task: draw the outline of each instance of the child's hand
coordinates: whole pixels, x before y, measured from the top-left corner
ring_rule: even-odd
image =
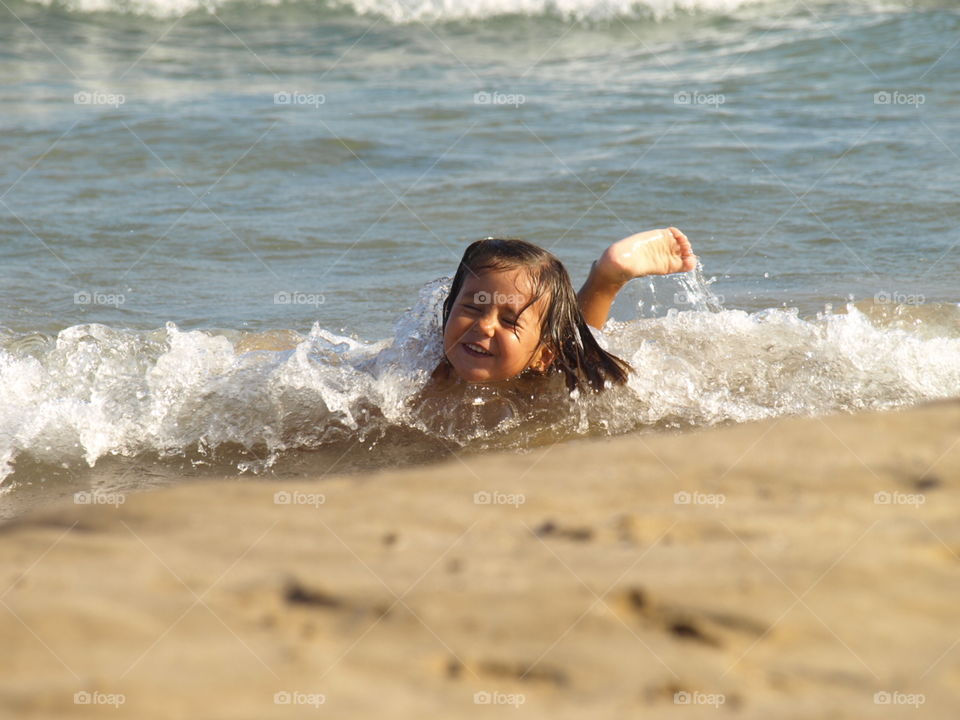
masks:
[[[674,226],[631,235],[611,245],[594,264],[584,285],[578,294],[579,305],[588,324],[596,328],[602,328],[608,317],[610,308],[619,290],[631,279],[648,275],[690,271],[696,267],[697,259],[686,236]]]
[[[631,235],[610,246],[598,260],[591,274],[596,273],[596,280],[621,286],[631,279],[654,274],[668,274],[693,270],[696,266],[697,259],[687,238],[681,231],[674,227],[670,227]]]

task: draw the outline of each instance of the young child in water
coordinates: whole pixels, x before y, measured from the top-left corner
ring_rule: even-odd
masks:
[[[684,272],[696,268],[696,257],[686,236],[674,227],[634,234],[610,246],[592,266],[589,276],[577,295],[565,267],[552,253],[522,240],[487,239],[474,242],[465,250],[444,305],[442,322],[444,358],[434,374],[434,380],[460,380],[467,383],[495,383],[522,376],[561,373],[568,389],[603,391],[607,383],[624,384],[631,369],[627,363],[602,349],[588,327],[603,328],[617,293],[631,279],[648,275]]]

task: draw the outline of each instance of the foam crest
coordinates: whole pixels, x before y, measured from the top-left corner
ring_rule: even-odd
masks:
[[[104,457],[223,457],[240,470],[262,470],[290,451],[358,445],[369,454],[381,440],[395,438],[395,445],[424,445],[433,439],[455,447],[528,447],[550,440],[655,427],[693,427],[782,416],[889,408],[960,395],[960,306],[943,304],[924,308],[856,307],[805,319],[793,308],[752,312],[722,308],[698,273],[686,277],[686,310],[669,309],[664,316],[609,324],[604,340],[636,369],[627,386],[592,397],[569,397],[560,386],[525,394],[514,387],[462,386],[451,395],[422,393],[441,357],[440,310],[450,281],[443,279],[423,287],[416,307],[401,315],[392,338],[370,344],[314,326],[309,334],[182,331],[173,324],[144,334],[93,324],[65,328],[55,339],[34,335],[0,337],[0,475],[9,476],[21,459],[63,468],[92,466]]]
[[[615,17],[635,17],[659,20],[680,13],[719,13],[730,12],[746,5],[754,5],[765,0],[318,0],[314,2],[302,1],[294,4],[314,7],[320,10],[345,10],[364,15],[380,16],[396,23],[422,21],[451,21],[474,20],[510,15],[538,16],[550,15],[573,19],[607,19]],[[182,16],[195,11],[215,12],[230,6],[275,6],[285,4],[282,0],[258,0],[255,4],[245,0],[31,0],[46,5],[56,5],[77,13],[114,12],[165,18]]]

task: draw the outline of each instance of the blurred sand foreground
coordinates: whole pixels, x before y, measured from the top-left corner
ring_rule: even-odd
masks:
[[[960,706],[960,404],[953,402],[893,413],[770,421],[689,434],[631,436],[571,443],[523,454],[491,454],[418,469],[289,486],[261,481],[196,483],[127,497],[122,505],[72,505],[39,512],[0,528],[0,713],[15,718],[723,718],[957,718]]]

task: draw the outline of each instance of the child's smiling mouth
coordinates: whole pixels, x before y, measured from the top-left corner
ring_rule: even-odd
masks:
[[[493,354],[484,348],[474,343],[466,342],[468,343],[462,343],[462,346],[469,355],[480,358],[493,357]]]

